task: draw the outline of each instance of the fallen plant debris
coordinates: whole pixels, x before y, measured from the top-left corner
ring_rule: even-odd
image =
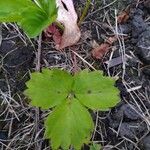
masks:
[[[54,40],[52,41],[54,41],[56,45],[60,45],[60,44],[62,40],[62,36],[59,30],[55,24],[50,25],[48,28],[47,27],[44,31],[44,36],[47,40],[52,39]]]
[[[117,23],[121,24],[126,23],[130,16],[129,17],[129,13],[130,11],[128,7],[127,9],[123,11],[118,15],[117,19]]]
[[[98,46],[95,47],[92,51],[92,56],[97,59],[102,59],[102,58],[105,54],[111,50],[111,47],[113,43],[117,41],[117,40],[116,36],[112,36],[114,37],[109,37],[106,41]],[[126,23],[129,18],[129,8],[130,7],[126,8],[126,10],[121,12],[118,16],[117,19],[117,23],[121,24]]]
[[[110,68],[118,65],[123,63],[122,57],[120,56],[121,57],[117,57],[107,61],[105,61],[105,65],[106,63],[109,69]],[[127,57],[124,61],[126,62],[127,61]]]
[[[77,24],[77,18],[78,18],[75,10],[74,5],[72,0],[56,0],[57,5],[58,9],[58,12],[57,21],[63,24],[64,26],[64,30],[61,41],[59,44],[56,44],[56,49],[64,49],[66,47],[71,46],[77,43],[79,40],[81,36],[81,33],[79,28]]]
[[[111,47],[114,42],[118,40],[117,39],[114,35],[113,37],[109,37],[105,42],[96,47],[92,50],[92,56],[97,59],[102,59],[102,58],[104,55],[105,54],[111,50]]]

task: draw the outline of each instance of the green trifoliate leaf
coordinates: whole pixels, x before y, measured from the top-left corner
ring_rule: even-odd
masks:
[[[27,9],[23,12],[22,13],[21,15],[24,16],[18,23],[26,33],[28,36],[32,38],[37,36],[40,33],[49,25],[53,22],[55,21],[56,17],[57,16],[53,16],[49,17],[44,11],[39,8],[30,7],[30,12],[29,9]]]
[[[55,108],[53,112],[48,116],[46,121],[45,124],[46,130],[45,134],[46,138],[52,139],[51,140],[51,144],[53,149],[58,149],[59,146],[66,150],[67,149],[68,150],[70,145],[71,145],[76,149],[78,150],[81,149],[82,144],[88,142],[90,138],[90,136],[94,126],[90,115],[86,108],[81,105],[78,100],[74,99],[71,100],[73,101],[68,100]]]
[[[18,20],[22,19],[23,16],[21,15],[22,11],[24,11],[26,8],[32,6],[30,7],[34,6],[33,2],[30,0],[0,0],[0,22],[11,22],[20,21]]]
[[[83,144],[89,142],[91,132],[93,128],[93,123],[90,115],[87,108],[94,109],[106,110],[115,105],[118,101],[118,97],[119,91],[114,86],[115,80],[108,77],[104,77],[100,71],[89,72],[85,69],[74,76],[71,76],[68,72],[57,69],[50,70],[46,69],[42,69],[42,73],[32,73],[31,78],[26,84],[28,88],[25,93],[31,100],[31,105],[36,106],[46,109],[51,108],[55,106],[54,110],[48,117],[45,123],[46,130],[45,133],[46,138],[51,139],[51,144],[53,149],[56,149],[61,146],[63,149],[68,150],[71,145],[76,149],[79,150]]]
[[[57,16],[57,11],[56,4],[55,0],[37,0],[36,3],[36,4],[40,4],[33,8],[33,7],[22,12],[23,19],[18,22],[18,23],[23,29],[27,34],[30,38],[35,37],[41,33],[44,29],[55,21]]]
[[[0,12],[0,19],[1,21],[0,22],[15,22],[21,19],[22,17],[20,14],[16,13],[10,13],[4,12]]]
[[[43,10],[47,13],[45,14],[49,14],[47,15],[52,16],[56,14],[57,12],[56,4],[56,0],[34,0],[37,5]]]
[[[74,84],[73,90],[75,93],[77,99],[84,105],[94,110],[97,109],[102,110],[106,110],[116,105],[119,101],[119,96],[118,98],[119,92],[119,90],[118,89],[114,87],[115,81],[113,78],[103,76],[101,71],[88,72],[88,70],[85,70],[75,75],[74,80],[75,83]]]
[[[64,71],[59,70],[55,69],[56,70],[43,69],[42,73],[33,73],[31,74],[31,78],[26,84],[28,88],[25,92],[26,95],[32,100],[31,103],[34,106],[40,107],[44,109],[47,109],[55,106],[63,102],[67,97],[70,89],[71,89],[72,83],[73,82],[72,79],[71,75]]]
[[[40,6],[35,3],[31,1],[33,0],[0,0],[0,22],[17,22],[23,29],[28,35],[28,36],[32,38],[35,37],[41,33],[43,29],[44,29],[56,20],[57,14],[56,1],[54,0],[39,0],[39,3],[40,1],[42,7],[38,7]]]

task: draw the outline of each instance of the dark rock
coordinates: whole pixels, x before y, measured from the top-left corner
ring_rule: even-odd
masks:
[[[118,145],[117,149],[110,149],[113,150],[137,150],[135,147],[134,143],[132,143],[128,141],[126,141],[126,142],[122,144],[120,142],[120,145]]]
[[[7,132],[5,131],[0,131],[0,140],[7,140],[8,136],[7,138]]]
[[[145,75],[150,78],[150,66],[147,66],[142,69],[142,70]]]
[[[1,91],[7,91],[8,89],[7,88],[7,84],[4,78],[3,80],[1,77],[1,73],[0,75],[0,87]]]
[[[141,9],[137,8],[136,10],[135,8],[133,9],[132,10],[130,14],[130,19],[131,17],[130,21],[129,21],[132,27],[132,38],[131,40],[133,44],[137,46],[136,48],[136,52],[139,58],[142,62],[146,64],[150,64],[150,26],[144,21],[144,17],[145,13],[141,7]]]
[[[124,85],[123,84],[121,79],[118,79],[116,83],[116,85],[121,92],[120,93],[121,98],[122,97],[126,97],[128,93]]]
[[[131,18],[132,32],[132,38],[138,38],[139,35],[144,31],[145,31],[148,25],[144,22],[143,15],[144,14],[142,10],[140,9],[133,9],[131,14]]]
[[[4,56],[9,52],[14,49],[15,43],[14,41],[10,40],[11,41],[7,40],[6,41],[2,41],[1,45],[0,46],[0,53],[3,57]]]
[[[117,120],[111,119],[113,118],[108,118],[109,120],[109,124],[111,128],[116,129],[119,127],[120,122]],[[121,120],[120,119],[120,121],[121,121]]]
[[[122,108],[120,107],[119,107],[114,110],[116,111],[112,111],[112,113],[111,117],[114,121],[115,123],[117,121],[119,124],[120,122],[123,118],[123,110],[119,108]],[[111,122],[111,124],[112,124],[112,123]]]
[[[148,27],[146,31],[145,31],[139,36],[137,46],[137,54],[141,60],[142,61],[146,64],[148,64],[149,66],[150,62],[150,26],[149,29]]]
[[[145,8],[147,8],[147,9],[150,13],[150,0],[146,0],[144,3]]]
[[[146,150],[150,150],[150,135],[146,136],[142,141],[143,145],[142,143],[143,146],[143,149]]]
[[[120,127],[119,134],[121,137],[125,137],[133,140],[138,138],[136,137],[140,137],[139,138],[143,135],[144,135],[144,131],[146,131],[146,127],[147,128],[145,123],[141,123],[140,125],[140,122],[123,122]]]
[[[5,65],[10,68],[15,68],[20,66],[24,64],[26,64],[30,62],[32,58],[32,53],[33,49],[30,47],[21,46],[21,44],[18,48],[15,44],[16,48],[17,49],[12,50],[12,52],[10,51],[7,55],[7,56],[4,60],[4,67]]]
[[[11,90],[12,93],[18,90],[18,91],[23,90],[25,86],[24,82],[28,79],[27,73],[30,67],[32,67],[33,63],[33,55],[34,47],[30,46],[29,44],[27,45],[22,42],[19,37],[15,37],[10,39],[8,38],[7,40],[7,35],[3,34],[3,37],[2,42],[0,46],[0,66],[2,63],[2,67],[0,69],[0,89],[4,92],[6,92],[8,87],[8,85],[6,85],[9,83]],[[4,29],[3,33],[7,33]],[[6,79],[8,79],[8,83],[7,82],[6,84]]]
[[[132,105],[127,104],[123,104],[121,107],[117,108],[116,109],[113,113],[112,111],[112,116],[113,120],[118,121],[119,124],[120,120],[124,119],[137,120],[141,118],[140,115],[134,110],[138,110]]]
[[[124,105],[119,109],[122,109],[124,116],[125,117],[132,120],[136,120],[141,118],[140,115],[134,110],[137,110],[134,106],[126,104]]]
[[[119,25],[119,32],[125,34],[127,34],[131,32],[131,25],[129,24],[123,24]]]
[[[135,135],[133,131],[132,132],[132,128],[131,128],[129,123],[122,123],[120,129],[119,134],[122,138],[123,136],[127,138],[134,139],[135,137]]]
[[[48,59],[48,63],[54,65],[56,65],[65,61],[65,56],[64,55],[60,53],[60,54],[53,52],[54,53],[49,53],[45,56],[46,58],[47,61]]]

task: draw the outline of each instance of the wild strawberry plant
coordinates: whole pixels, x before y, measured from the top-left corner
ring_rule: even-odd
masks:
[[[37,72],[31,74],[31,79],[27,83],[27,89],[25,93],[31,100],[31,105],[45,109],[52,108],[52,113],[49,114],[45,122],[45,129],[46,127],[45,136],[46,138],[50,139],[52,149],[58,149],[60,146],[64,149],[69,149],[69,147],[73,147],[78,150],[81,149],[82,145],[89,142],[94,126],[91,115],[90,116],[89,109],[96,110],[107,110],[115,105],[118,101],[118,89],[114,87],[115,80],[108,77],[104,77],[100,71],[88,72],[86,69],[80,72],[73,76],[65,71],[57,69],[50,70],[48,69],[43,69],[41,73]],[[58,50],[71,45],[72,45],[79,40],[81,34],[79,29],[77,25],[77,15],[74,8],[72,0],[12,0],[0,0],[0,22],[17,22],[23,29],[27,33],[29,37],[35,37],[40,34],[40,32],[56,20],[62,23],[65,27],[61,42],[58,46]]]
[[[52,113],[50,113],[46,119],[44,124],[46,129],[45,133],[45,137],[49,139],[51,143],[52,149],[57,149],[60,147],[64,149],[69,149],[70,145],[71,146],[78,150],[81,149],[82,145],[89,142],[94,126],[92,118],[88,110],[101,110],[106,111],[111,107],[115,106],[119,99],[118,95],[119,93],[118,89],[114,86],[115,80],[109,77],[102,76],[102,72],[98,71],[89,72],[88,70],[84,70],[78,73],[73,76],[67,72],[62,70],[56,69],[51,70],[47,69],[43,69],[41,73],[37,72],[31,74],[31,79],[26,83],[27,87],[25,93],[31,100],[31,106],[41,107],[43,109],[47,109],[52,108]]]

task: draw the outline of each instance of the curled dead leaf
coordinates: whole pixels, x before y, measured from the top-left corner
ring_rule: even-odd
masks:
[[[59,44],[61,43],[62,36],[59,30],[56,26],[57,25],[53,24],[49,26],[44,32],[45,37],[48,38],[52,38],[57,46]]]
[[[117,18],[117,22],[121,24],[122,23],[126,23],[129,18],[129,12],[125,11],[122,11]]]
[[[79,28],[77,24],[77,16],[76,12],[74,8],[73,1],[71,0],[56,0],[56,2],[58,9],[58,14],[57,21],[63,24],[64,26],[64,32],[62,36],[61,40],[59,44],[56,44],[56,49],[62,49],[69,46],[73,45],[78,42],[81,36],[81,33]]]
[[[92,50],[92,56],[97,59],[101,59],[104,55],[105,53],[109,51],[110,47],[111,46],[107,43],[102,43],[100,46]]]
[[[105,54],[106,53],[110,51],[111,49],[112,44],[116,41],[117,41],[117,39],[114,35],[113,37],[110,37],[106,40],[107,41],[98,46],[93,48],[92,52],[92,56],[97,59],[102,59],[102,58]]]

